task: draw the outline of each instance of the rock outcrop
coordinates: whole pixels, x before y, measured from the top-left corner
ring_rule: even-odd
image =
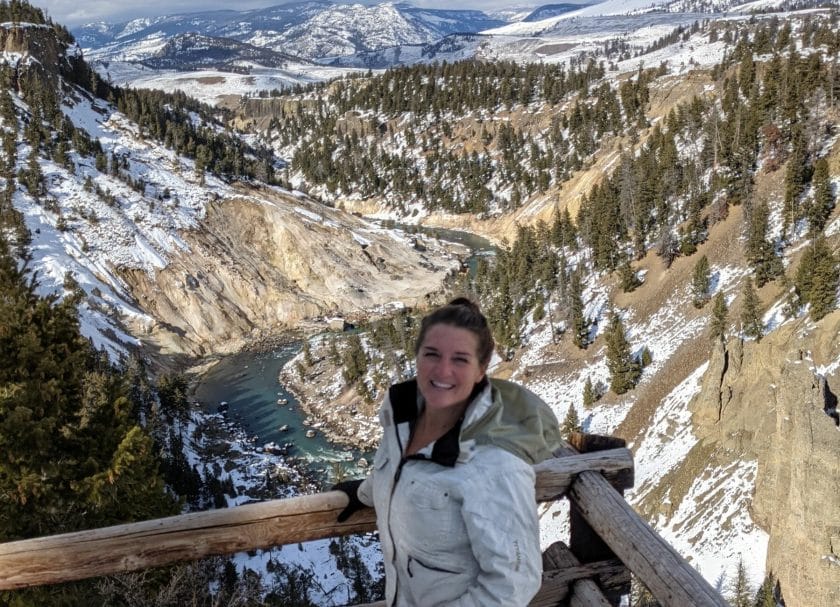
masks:
[[[171,256],[166,268],[153,275],[142,270],[124,270],[122,276],[140,307],[158,321],[152,325],[129,327],[148,344],[163,354],[186,354],[194,356],[235,351],[259,335],[290,328],[303,319],[326,314],[343,314],[372,308],[397,300],[413,306],[422,303],[427,295],[441,289],[446,278],[461,267],[460,260],[439,246],[422,251],[355,217],[305,199],[285,196],[269,190],[242,191],[242,196],[209,205],[200,229],[181,234],[189,250]]]
[[[19,23],[8,22],[0,25],[0,49],[7,58],[7,63],[13,67],[12,85],[19,90],[27,90],[35,86],[56,89],[61,78],[78,83],[90,78],[90,72],[83,60],[80,49],[72,43],[68,32],[59,26],[43,24],[43,25],[23,22]]]
[[[750,460],[758,462],[751,512],[754,521],[770,534],[766,569],[778,577],[786,604],[826,607],[840,604],[840,429],[837,424],[835,391],[840,383],[840,312],[835,312],[816,324],[801,320],[780,327],[760,343],[732,340],[715,348],[699,394],[692,400],[693,423],[705,453],[717,460]]]

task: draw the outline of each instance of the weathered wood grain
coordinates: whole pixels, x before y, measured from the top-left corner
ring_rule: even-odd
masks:
[[[569,497],[597,535],[605,542],[619,559],[638,577],[664,607],[727,607],[728,603],[721,596],[684,558],[644,521],[638,515],[616,490],[600,474],[584,470],[576,478],[569,491]],[[574,454],[574,449],[561,449],[561,453]]]
[[[245,505],[233,508],[201,512],[105,528],[0,544],[0,590],[63,582],[153,567],[210,556],[308,541],[375,530],[375,517],[372,509],[361,510],[344,523],[336,523],[336,516],[347,504],[347,496],[339,491]],[[584,469],[613,476],[632,466],[632,456],[626,448],[596,453],[555,458],[537,466],[537,496],[543,500],[554,499],[566,492],[572,479]]]

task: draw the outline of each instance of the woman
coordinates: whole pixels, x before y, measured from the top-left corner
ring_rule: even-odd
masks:
[[[532,464],[549,457],[560,441],[557,421],[546,404],[530,392],[513,383],[487,379],[486,372],[495,346],[486,320],[474,302],[460,298],[424,317],[415,349],[417,378],[391,386],[380,412],[383,434],[370,475],[363,481],[347,481],[333,487],[347,493],[351,502],[338,518],[341,522],[363,505],[375,507],[386,573],[386,605],[393,606],[525,607],[541,585],[541,556]]]

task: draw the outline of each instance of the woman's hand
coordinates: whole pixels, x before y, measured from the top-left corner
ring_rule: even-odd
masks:
[[[358,489],[363,480],[349,480],[340,482],[332,486],[330,490],[344,492],[348,497],[349,503],[337,517],[337,522],[345,522],[353,513],[366,507],[366,506],[358,497]]]

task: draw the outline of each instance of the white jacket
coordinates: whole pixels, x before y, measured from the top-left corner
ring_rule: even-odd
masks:
[[[537,397],[517,385],[493,380],[494,385],[487,383],[468,406],[463,423],[413,456],[402,457],[409,440],[410,429],[422,405],[414,380],[392,386],[379,414],[384,434],[373,461],[373,469],[358,490],[361,502],[375,507],[386,573],[386,604],[395,607],[493,607],[525,607],[540,587],[542,569],[532,464],[550,453],[559,437],[555,417]],[[528,411],[528,420],[521,420],[522,411]],[[506,406],[514,399],[518,407]]]

